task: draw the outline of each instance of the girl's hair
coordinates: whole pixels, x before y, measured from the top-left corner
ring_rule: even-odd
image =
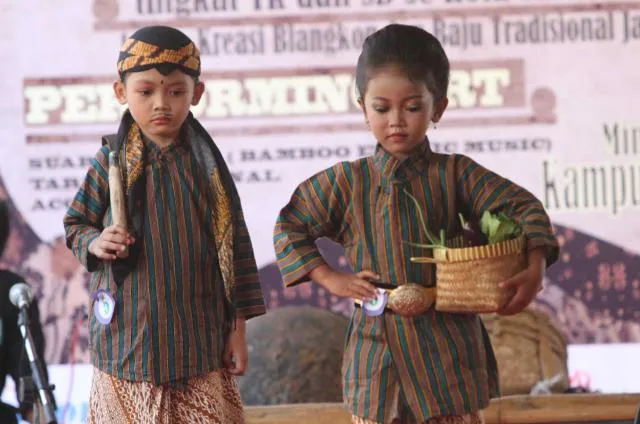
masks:
[[[0,200],[0,257],[3,252],[10,232],[9,215],[8,200]]]
[[[433,96],[435,101],[440,101],[446,97],[449,80],[450,67],[448,58],[441,44],[437,38],[428,32],[416,26],[397,24],[390,24],[369,35],[364,41],[362,51],[357,62],[356,75],[356,85],[360,98],[364,98],[369,79],[380,69],[389,66],[396,66],[403,70],[411,81],[424,83]]]

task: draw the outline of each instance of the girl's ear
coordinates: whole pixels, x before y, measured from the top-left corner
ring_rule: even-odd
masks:
[[[431,119],[433,123],[435,123],[439,122],[446,109],[448,105],[448,99],[449,98],[445,97],[434,105],[434,111]]]
[[[369,119],[368,121],[367,111],[363,100],[360,96],[357,101],[359,105],[363,112],[365,121],[366,124],[369,125]]]

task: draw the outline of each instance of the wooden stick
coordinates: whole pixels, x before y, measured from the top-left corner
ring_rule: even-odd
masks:
[[[109,152],[109,180],[110,206],[113,224],[118,226],[126,230],[128,229],[127,222],[127,216],[123,185],[118,159],[115,152]],[[128,257],[128,248],[127,246],[123,252],[118,252],[118,257]]]

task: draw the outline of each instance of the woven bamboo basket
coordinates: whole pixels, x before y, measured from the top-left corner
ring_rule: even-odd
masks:
[[[499,283],[513,276],[527,267],[527,258],[525,253],[526,241],[525,236],[520,236],[514,239],[482,246],[459,248],[433,248],[433,258],[412,258],[413,262],[436,263],[436,294],[435,309],[444,312],[467,313],[489,313],[496,312],[509,294],[498,287]],[[457,245],[460,241],[451,241],[449,245]]]
[[[494,314],[481,316],[491,339],[498,365],[502,395],[529,394],[531,390],[539,381],[553,379],[557,374],[562,374],[558,382],[550,388],[553,393],[563,393],[569,386],[567,360],[567,343],[565,338],[544,313],[528,309],[518,314],[510,316],[499,316]]]

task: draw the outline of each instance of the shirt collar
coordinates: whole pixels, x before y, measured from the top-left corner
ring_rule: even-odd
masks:
[[[401,160],[396,158],[389,153],[378,143],[375,154],[373,156],[373,162],[376,169],[382,175],[382,183],[405,180],[409,179],[423,172],[426,167],[431,151],[430,144],[428,139],[425,135],[423,142],[410,152],[407,158]]]
[[[154,160],[158,160],[164,157],[168,157],[174,154],[179,154],[186,150],[187,144],[184,134],[181,132],[180,136],[176,140],[175,142],[169,145],[162,147],[159,146],[149,139],[143,134],[143,140],[145,145],[146,151],[147,159],[154,161]]]

